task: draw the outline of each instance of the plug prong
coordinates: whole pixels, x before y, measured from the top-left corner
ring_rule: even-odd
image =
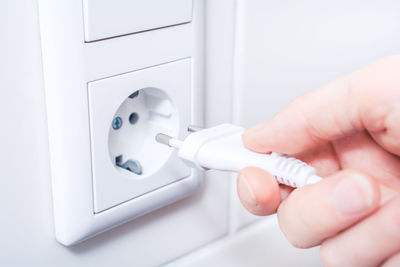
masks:
[[[179,140],[167,135],[162,133],[158,133],[155,138],[157,142],[158,142],[162,144],[167,145],[171,147],[178,148],[181,146],[182,142],[182,141]]]
[[[158,133],[155,138],[157,142],[158,142],[162,144],[167,145],[169,146],[169,142],[172,138],[172,137],[162,133]]]
[[[187,127],[187,131],[190,132],[195,132],[205,129],[199,126],[194,125],[190,125]]]

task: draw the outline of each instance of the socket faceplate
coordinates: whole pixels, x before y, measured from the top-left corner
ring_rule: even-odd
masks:
[[[186,126],[190,123],[191,105],[191,59],[185,59],[174,62],[88,83],[92,150],[94,212],[98,213],[125,202],[190,176],[191,171],[177,156],[175,151],[156,142],[155,135],[160,131],[176,137],[183,138],[187,135]],[[140,175],[115,166],[115,158],[121,155],[126,160],[138,161],[142,167],[143,171]],[[115,130],[110,126],[115,117],[120,117],[123,122],[121,128]],[[129,122],[129,115],[133,113],[138,114],[138,121],[133,126]],[[137,89],[139,93],[136,97],[129,98]]]

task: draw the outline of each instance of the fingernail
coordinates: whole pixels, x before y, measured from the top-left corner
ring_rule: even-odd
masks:
[[[242,201],[246,204],[250,206],[256,206],[257,204],[256,198],[254,193],[249,183],[246,179],[246,177],[242,174],[240,174],[238,180],[238,193]]]
[[[342,180],[335,186],[332,192],[333,201],[338,211],[346,215],[359,215],[364,213],[369,210],[372,204],[373,200],[373,190],[371,185],[368,180],[360,176],[354,176]]]

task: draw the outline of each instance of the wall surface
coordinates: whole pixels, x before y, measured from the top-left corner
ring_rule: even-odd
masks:
[[[204,189],[189,198],[121,226],[72,248],[65,248],[55,241],[53,231],[52,206],[45,101],[43,86],[37,5],[36,1],[27,0],[15,1],[0,1],[0,83],[2,95],[0,99],[0,164],[1,170],[0,181],[1,225],[0,266],[152,266],[167,263],[172,266],[261,266],[292,265],[319,266],[318,249],[298,250],[291,247],[280,232],[274,216],[260,220],[244,212],[235,194],[234,178],[227,174],[208,172]],[[225,0],[216,1],[208,0],[206,5],[206,125],[230,121],[246,126],[271,117],[295,96],[317,87],[335,77],[360,67],[381,56],[399,53],[400,45],[400,3],[396,1],[363,1],[359,0],[327,2],[312,0],[303,1]],[[188,217],[194,209],[198,217]],[[186,250],[177,250],[178,245]]]

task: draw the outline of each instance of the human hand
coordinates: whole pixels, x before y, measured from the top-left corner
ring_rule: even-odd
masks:
[[[382,264],[389,266],[400,266],[400,86],[400,55],[381,59],[365,68],[342,77],[318,89],[297,98],[271,120],[254,127],[244,133],[243,141],[247,148],[260,153],[279,152],[294,156],[315,167],[318,175],[327,178],[317,184],[309,185],[294,190],[284,185],[279,185],[274,178],[263,170],[252,167],[246,168],[239,173],[237,183],[238,193],[242,203],[249,211],[257,215],[267,215],[277,212],[281,229],[290,242],[296,247],[305,248],[321,245],[321,259],[326,266],[376,266]]]

